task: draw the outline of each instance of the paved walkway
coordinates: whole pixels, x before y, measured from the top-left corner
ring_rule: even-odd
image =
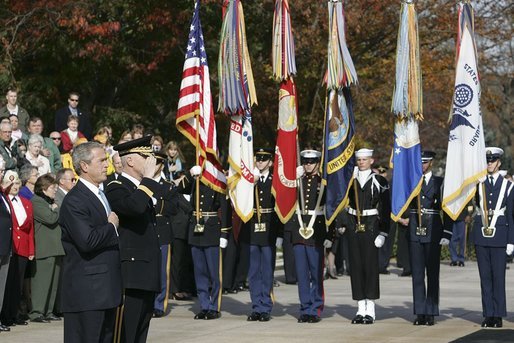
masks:
[[[199,310],[195,302],[180,302],[172,301],[172,311],[170,316],[151,320],[149,342],[313,342],[432,342],[449,342],[474,333],[492,336],[493,340],[475,340],[480,342],[509,341],[514,342],[514,313],[510,312],[504,323],[504,329],[493,329],[483,330],[479,327],[482,320],[479,280],[476,263],[468,262],[464,268],[451,267],[445,262],[441,267],[441,316],[436,318],[436,325],[432,327],[413,327],[411,279],[398,276],[401,271],[391,266],[391,275],[381,275],[381,298],[377,303],[377,322],[372,325],[351,325],[350,321],[356,313],[356,304],[351,298],[350,280],[347,275],[336,280],[325,281],[326,306],[320,324],[299,324],[295,321],[298,314],[298,298],[296,286],[282,284],[275,289],[276,303],[272,313],[273,319],[268,323],[246,322],[246,315],[250,312],[249,292],[223,296],[222,319],[210,321],[193,320],[194,313]],[[32,323],[25,327],[14,327],[10,333],[0,333],[0,342],[47,343],[62,342],[63,322],[54,322],[49,324],[40,324]],[[507,271],[507,310],[514,311],[514,267],[510,265],[512,269]],[[283,272],[279,269],[276,274],[279,281],[283,281]],[[472,338],[468,337],[460,341],[471,342]]]

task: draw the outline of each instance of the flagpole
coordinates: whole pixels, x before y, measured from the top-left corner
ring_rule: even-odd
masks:
[[[196,177],[195,184],[196,182],[195,193],[196,216],[196,222],[198,225],[200,218],[200,189],[199,191],[201,174],[198,177]],[[199,165],[200,144],[199,139],[199,113],[198,110],[195,116],[196,122],[195,124],[196,128],[195,137],[196,141],[195,158],[195,165]]]
[[[299,179],[297,179],[298,184],[297,186],[299,190],[300,194],[300,208],[302,215],[305,209],[304,197],[303,182],[301,182],[301,178]],[[296,142],[297,146],[297,161],[299,161],[301,167],[300,150],[298,138]]]

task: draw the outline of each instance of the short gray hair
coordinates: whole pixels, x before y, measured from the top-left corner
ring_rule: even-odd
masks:
[[[93,149],[98,148],[104,150],[104,146],[100,143],[93,141],[89,141],[91,142],[86,142],[77,146],[73,149],[72,158],[73,167],[77,175],[81,175],[82,172],[80,164],[81,162],[85,162],[86,164],[90,164],[93,158],[92,153]]]
[[[22,183],[22,185],[25,185],[30,178],[33,170],[38,170],[38,168],[28,163],[25,163],[19,170],[19,177]]]
[[[29,146],[34,144],[37,143],[41,143],[42,146],[44,144],[44,140],[42,136],[38,134],[32,134],[29,139],[28,142],[28,144]]]

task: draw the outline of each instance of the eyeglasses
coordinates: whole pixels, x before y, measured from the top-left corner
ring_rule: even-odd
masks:
[[[72,98],[68,99],[73,102],[77,102],[80,100],[78,99],[70,99]]]
[[[61,137],[49,137],[53,140],[61,140]]]

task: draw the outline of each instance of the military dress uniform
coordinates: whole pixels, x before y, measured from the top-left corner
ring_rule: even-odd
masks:
[[[291,238],[294,253],[300,303],[300,315],[298,322],[308,322],[312,323],[319,322],[324,306],[323,268],[324,260],[324,246],[325,240],[333,240],[334,232],[328,233],[324,213],[324,194],[319,202],[318,199],[323,184],[320,174],[304,175],[301,179],[303,190],[303,200],[304,208],[297,211],[284,226],[291,232]],[[302,158],[317,158],[319,163],[319,151],[314,157],[302,150]],[[302,203],[300,198],[298,204]],[[312,227],[309,226],[313,220]]]
[[[434,176],[431,171],[423,175],[422,185],[418,197],[413,200],[410,207],[409,228],[409,250],[412,275],[414,313],[417,317],[413,325],[434,325],[434,316],[439,316],[439,285],[441,242],[442,237],[447,240],[451,239],[451,226],[445,229],[441,215],[442,186],[444,181],[442,177]]]
[[[477,209],[473,227],[472,238],[475,248],[480,277],[483,313],[485,318],[481,327],[502,327],[502,317],[506,317],[506,294],[505,290],[506,248],[512,250],[514,242],[514,198],[513,183],[505,179],[498,172],[487,175],[486,179],[478,184],[476,200]],[[504,151],[498,148],[486,148],[488,163],[494,158],[498,159]]]
[[[198,222],[197,219],[196,206],[195,181],[188,177],[187,181],[192,187],[191,203],[194,210],[190,219],[189,234],[189,243],[192,247],[192,253],[196,286],[198,298],[201,307],[201,311],[195,315],[195,319],[215,319],[220,317],[221,299],[221,263],[220,238],[227,239],[230,228],[230,219],[231,211],[225,194],[220,193],[200,182],[199,194],[200,200],[199,207],[200,213]]]
[[[160,292],[156,295],[154,303],[154,316],[159,317],[167,313],[170,286],[171,244],[173,239],[172,228],[172,222],[171,217],[177,214],[178,208],[178,193],[176,188],[162,176],[158,181],[162,189],[156,200],[155,208],[156,216],[156,227],[161,253],[161,276],[160,280],[161,284]]]
[[[249,321],[269,321],[273,303],[273,299],[272,295],[273,287],[273,278],[275,263],[276,244],[277,238],[283,236],[282,230],[282,226],[274,210],[275,200],[271,192],[272,182],[272,175],[269,171],[265,174],[260,176],[259,180],[255,185],[254,215],[251,220],[243,224],[241,230],[239,237],[241,244],[249,249],[249,261],[248,276],[250,295],[252,303],[252,313],[248,318]]]
[[[122,341],[131,342],[146,341],[150,322],[153,312],[155,294],[161,291],[160,275],[161,265],[161,254],[156,225],[156,219],[154,207],[154,199],[158,198],[161,190],[159,183],[152,179],[144,177],[140,182],[124,172],[118,178],[107,185],[106,190],[106,196],[112,209],[119,217],[120,252],[122,277],[124,292],[124,310],[122,324]],[[127,142],[114,147],[122,156],[132,153],[138,153],[148,155],[153,154],[149,142],[149,136],[143,138]]]
[[[369,170],[364,171],[358,171],[349,190],[349,204],[343,217],[348,239],[351,284],[352,292],[352,298],[358,302],[358,311],[356,317],[352,320],[352,324],[370,324],[374,322],[375,316],[375,308],[374,301],[380,297],[379,286],[379,262],[378,249],[375,243],[379,236],[383,239],[388,236],[390,221],[390,194],[387,179]],[[372,150],[366,149],[356,151],[356,157],[363,150],[366,156],[371,156]]]

